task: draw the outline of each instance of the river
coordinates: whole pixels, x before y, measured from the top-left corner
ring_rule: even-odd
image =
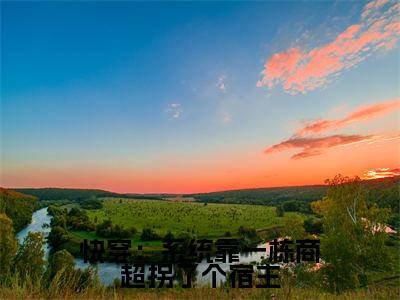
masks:
[[[47,207],[36,211],[32,214],[32,219],[30,224],[28,225],[17,234],[17,238],[20,244],[22,244],[29,232],[41,232],[46,238],[51,230],[50,226],[46,226],[46,225],[50,225],[50,223],[52,216],[48,215],[47,211]],[[45,258],[47,259],[49,252],[50,248],[47,242],[44,246]]]
[[[29,232],[40,232],[47,236],[50,231],[50,227],[45,225],[50,223],[52,216],[47,214],[47,208],[42,208],[32,214],[32,219],[31,223],[17,234],[17,238],[21,244]],[[98,274],[100,279],[103,284],[108,285],[112,283],[117,278],[121,279],[121,265],[116,263],[105,263],[107,262],[97,264]],[[209,266],[204,259],[197,267],[197,274],[198,274],[196,283],[200,285],[207,284],[211,284],[211,272],[206,276],[202,278],[201,273]],[[241,263],[260,262],[263,255],[264,257],[267,253],[252,252],[254,253],[239,254],[239,262]],[[83,269],[91,265],[87,263],[84,263],[83,259],[79,258],[75,258],[75,263],[78,268]],[[45,258],[48,258],[49,248],[48,243],[44,246]],[[224,281],[225,277],[217,272],[217,282]],[[218,264],[225,271],[229,270],[229,264]],[[150,265],[145,265],[145,276],[147,277]],[[260,244],[259,247],[263,247],[269,249],[266,244]]]

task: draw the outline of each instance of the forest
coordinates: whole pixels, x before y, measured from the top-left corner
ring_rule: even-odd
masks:
[[[30,223],[32,214],[35,208],[38,201],[37,197],[30,195],[23,194],[18,192],[0,187],[0,212],[5,214],[12,220],[14,228],[17,231],[21,230],[25,226]]]

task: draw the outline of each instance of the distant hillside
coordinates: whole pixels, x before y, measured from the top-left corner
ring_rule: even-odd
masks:
[[[377,203],[381,207],[390,208],[394,214],[400,214],[400,176],[395,177],[378,179],[373,180],[369,180],[363,181],[364,185],[368,190],[368,197],[369,201],[373,203]]]
[[[123,194],[127,197],[135,199],[153,200],[163,200],[169,196],[169,194],[141,194],[133,193],[129,193],[127,194]]]
[[[309,203],[320,199],[326,194],[327,185],[313,185],[309,186],[278,187],[268,188],[246,189],[185,195],[185,197],[193,197],[195,201],[219,203],[232,203],[255,204],[277,206],[283,206],[286,211],[310,212]],[[394,213],[399,213],[399,208],[400,196],[399,192],[400,182],[400,176],[395,177],[362,181],[368,191],[368,199],[372,202],[378,203],[379,206],[391,208]]]
[[[287,201],[303,203],[306,202],[306,203],[320,199],[325,195],[327,187],[323,185],[315,185],[311,186],[278,187],[268,188],[246,189],[206,193],[185,195],[185,197],[193,197],[197,201],[205,202],[224,203],[258,204],[263,205],[277,206]]]
[[[32,214],[34,210],[35,203],[38,199],[36,197],[0,187],[0,213],[5,213],[13,222],[14,227],[16,231],[20,230],[30,223]]]
[[[96,189],[81,189],[59,188],[18,188],[13,190],[23,193],[37,197],[41,200],[45,200],[58,201],[67,200],[76,202],[80,202],[93,197],[97,198],[108,197],[128,198],[147,199],[162,199],[162,196],[154,195],[128,194],[122,194]]]
[[[19,189],[15,189],[16,191],[37,197],[41,200],[64,200],[79,201],[91,198],[92,197],[125,197],[125,195],[111,192],[103,190],[93,189],[79,189],[57,188],[23,188]]]

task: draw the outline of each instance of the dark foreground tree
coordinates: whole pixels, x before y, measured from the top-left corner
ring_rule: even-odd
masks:
[[[100,285],[96,271],[91,268],[87,268],[83,270],[76,268],[75,267],[74,257],[65,249],[56,252],[49,256],[48,264],[45,276],[50,295],[58,295],[64,291],[81,292],[89,288],[97,287]]]
[[[20,275],[23,280],[29,278],[33,281],[37,280],[43,275],[45,263],[43,245],[44,247],[44,238],[41,233],[29,232],[23,243],[20,247],[16,256],[15,260],[15,264],[16,270]]]
[[[281,234],[285,237],[290,237],[290,239],[294,241],[295,240],[301,239],[306,237],[306,233],[303,224],[304,223],[302,217],[296,214],[292,214],[294,215],[285,215],[283,218],[283,228]]]
[[[14,257],[16,253],[18,245],[17,241],[14,236],[13,224],[10,218],[9,218],[4,214],[0,214],[0,282],[3,283],[6,279],[10,273]]]
[[[67,232],[63,227],[57,226],[53,226],[55,227],[52,227],[51,231],[48,236],[47,239],[53,251],[56,251],[59,247],[62,244],[69,240],[69,237]]]
[[[324,270],[328,280],[329,288],[337,293],[360,286],[364,286],[368,283],[367,278],[367,271],[385,269],[388,265],[388,254],[385,245],[386,234],[383,229],[389,215],[389,210],[379,208],[375,205],[367,206],[366,194],[358,178],[352,179],[338,175],[332,180],[328,181],[329,187],[325,198],[312,204],[313,210],[322,216],[323,226],[323,233],[321,237],[321,253],[326,263]]]
[[[69,274],[74,271],[75,264],[74,259],[74,257],[66,250],[61,250],[56,252],[49,257],[48,264],[49,262],[46,274],[49,280],[52,280],[56,274],[62,272],[65,274]]]

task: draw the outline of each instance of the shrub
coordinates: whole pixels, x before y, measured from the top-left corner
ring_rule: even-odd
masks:
[[[307,233],[315,234],[319,234],[322,233],[322,224],[323,226],[321,219],[314,218],[310,217],[310,218],[305,219],[304,223],[304,227]]]
[[[241,237],[253,240],[258,238],[255,228],[251,228],[242,226],[240,226],[238,232]]]
[[[97,225],[96,230],[96,234],[101,237],[105,237],[106,238],[111,237],[126,238],[131,236],[137,232],[136,228],[132,227],[128,229],[126,229],[122,226],[118,225],[113,225],[111,219],[108,219]]]
[[[53,250],[57,250],[59,246],[69,240],[69,237],[66,231],[63,227],[57,226],[53,226],[55,227],[52,227],[51,231],[48,236],[47,239],[50,245],[53,249]]]
[[[81,204],[81,207],[85,209],[101,209],[103,207],[102,202],[102,201],[97,199],[94,197],[84,200]]]
[[[149,228],[144,228],[141,235],[141,240],[144,241],[156,240],[160,239],[159,235],[157,235],[153,229]]]
[[[164,242],[172,241],[174,238],[174,236],[171,231],[167,231],[169,232],[164,236],[163,241]]]

